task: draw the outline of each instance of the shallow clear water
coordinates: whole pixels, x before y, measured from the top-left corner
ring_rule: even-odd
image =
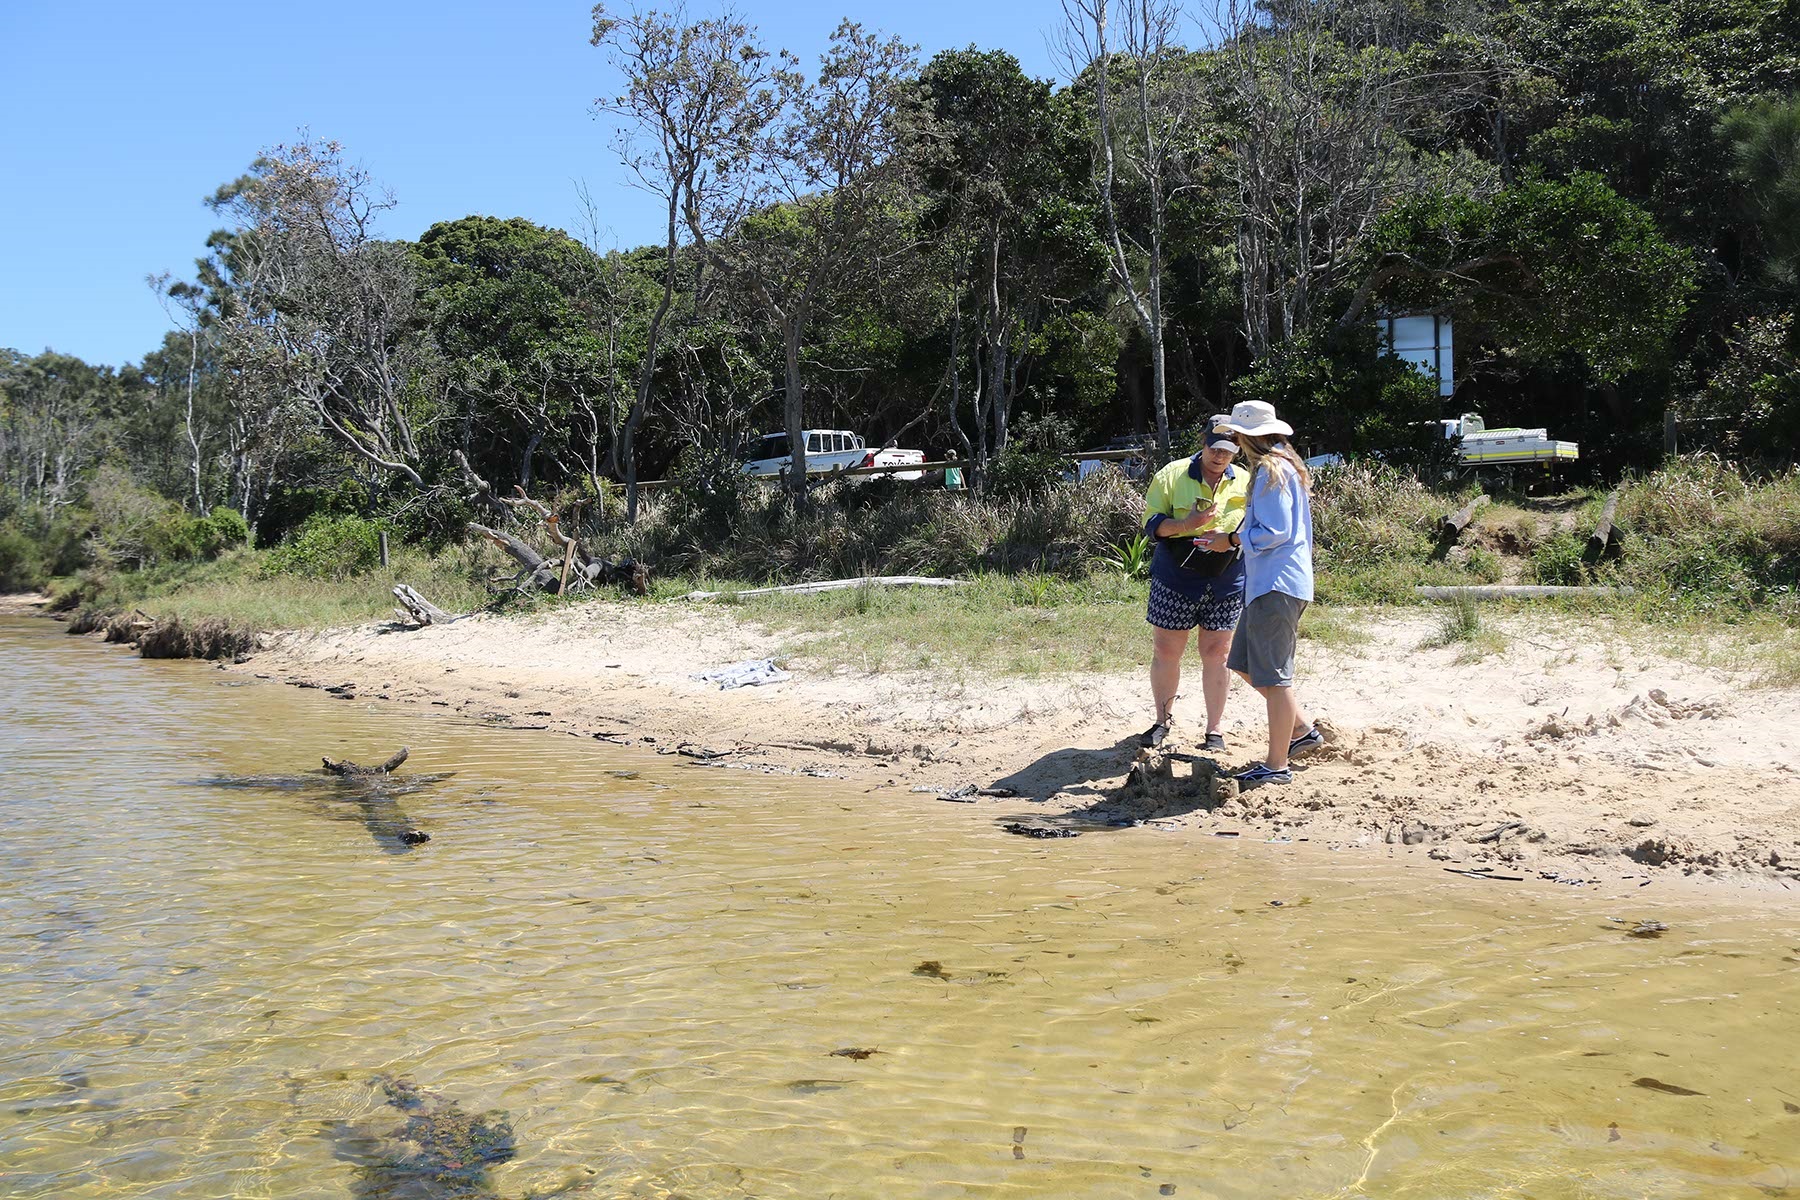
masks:
[[[709,768],[550,733],[497,730],[438,714],[247,681],[200,664],[154,664],[65,636],[47,620],[0,621],[0,1196],[43,1198],[523,1196],[554,1191],[608,1197],[1659,1197],[1800,1195],[1800,916],[1472,881],[1372,860],[1142,828],[1041,843],[1008,835],[983,818],[1018,816],[1004,801],[974,814],[923,798]],[[435,1177],[391,1169],[419,1147],[381,1139],[405,1122],[375,1080],[403,1077],[465,1115],[504,1109],[517,1154]],[[411,771],[455,774],[396,798],[362,799],[317,779],[285,787],[219,788],[209,777],[301,774],[322,755],[375,762],[405,742]],[[1671,926],[1656,939],[1625,936],[1644,917]],[[416,826],[432,840],[407,848],[394,835]]]

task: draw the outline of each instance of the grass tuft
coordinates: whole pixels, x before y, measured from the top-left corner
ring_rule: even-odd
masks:
[[[1473,662],[1492,654],[1503,653],[1507,646],[1507,640],[1501,632],[1487,623],[1476,601],[1466,596],[1458,596],[1448,606],[1439,621],[1437,631],[1423,643],[1423,648],[1459,647],[1458,662]]]

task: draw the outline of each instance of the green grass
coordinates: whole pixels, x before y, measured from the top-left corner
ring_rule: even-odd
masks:
[[[491,599],[479,580],[481,566],[491,558],[484,549],[457,550],[433,557],[410,547],[397,552],[390,567],[340,581],[263,576],[263,551],[236,551],[212,562],[166,566],[138,572],[115,572],[81,584],[85,604],[112,610],[142,608],[156,617],[175,616],[188,620],[215,616],[260,629],[319,629],[391,617],[395,604],[390,591],[397,582],[407,582],[445,610],[460,612],[484,606]]]
[[[1446,607],[1440,618],[1436,632],[1422,644],[1422,648],[1459,647],[1458,662],[1473,662],[1490,655],[1504,652],[1508,644],[1505,636],[1486,621],[1476,601],[1466,597],[1459,597]]]
[[[860,588],[814,595],[732,596],[729,586],[721,600],[738,619],[755,623],[785,640],[787,654],[826,669],[845,667],[864,672],[920,670],[1026,677],[1113,671],[1147,662],[1149,637],[1143,616],[1149,585],[1116,574],[1076,581],[1038,574],[1007,576],[990,573],[954,589]]]
[[[791,653],[830,668],[870,671],[915,669],[1034,676],[1132,669],[1146,661],[1145,583],[1106,563],[1139,527],[1136,489],[1110,474],[1095,484],[1058,484],[1031,498],[991,502],[956,493],[900,493],[883,499],[853,488],[823,495],[816,513],[801,518],[764,496],[726,534],[679,542],[697,526],[677,498],[663,498],[641,525],[621,533],[613,552],[636,552],[657,567],[651,596],[642,602],[614,590],[514,601],[513,609],[552,608],[596,597],[660,604],[696,589],[728,592],[722,607],[783,637]],[[1376,464],[1321,471],[1314,503],[1319,601],[1300,625],[1303,638],[1350,652],[1369,641],[1361,626],[1364,605],[1416,606],[1415,587],[1496,581],[1619,584],[1633,594],[1562,599],[1516,610],[1574,618],[1636,647],[1667,642],[1679,657],[1781,686],[1800,686],[1800,474],[1757,476],[1702,456],[1626,482],[1618,511],[1623,553],[1595,567],[1580,556],[1606,493],[1591,488],[1549,497],[1497,496],[1453,548],[1439,545],[1434,526],[1469,490],[1434,489]],[[486,543],[437,555],[400,547],[393,567],[335,582],[263,577],[267,552],[235,551],[213,562],[92,576],[79,593],[82,603],[113,609],[141,607],[157,616],[216,617],[262,628],[314,629],[385,619],[394,582],[407,581],[445,609],[465,612],[490,604],[482,579],[491,567],[513,568]],[[864,589],[810,596],[753,597],[735,594],[767,584],[867,573],[962,574],[968,585],[951,591]],[[1492,618],[1452,610],[1432,641],[1477,658],[1505,648]]]
[[[1352,653],[1357,652],[1372,640],[1356,612],[1335,607],[1316,604],[1309,607],[1301,620],[1298,632],[1300,638],[1338,651]]]
[[[661,595],[668,599],[696,589],[723,592],[717,602],[738,619],[756,624],[783,639],[782,655],[805,660],[826,671],[845,666],[864,673],[915,670],[1025,678],[1139,670],[1148,664],[1149,632],[1144,617],[1149,584],[1114,573],[1073,581],[1041,574],[981,576],[956,589],[902,589],[871,587],[810,595],[744,596],[752,585],[715,580],[668,581]],[[1313,606],[1301,621],[1300,636],[1323,646],[1351,653],[1371,641],[1355,613],[1327,606]]]
[[[1800,688],[1800,629],[1765,612],[1723,620],[1718,613],[1672,615],[1665,609],[1646,606],[1619,613],[1612,625],[1620,638],[1635,650],[1665,654],[1692,664],[1697,671],[1726,671],[1748,679],[1753,686],[1773,688]]]

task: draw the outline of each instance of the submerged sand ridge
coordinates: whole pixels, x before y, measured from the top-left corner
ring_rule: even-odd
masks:
[[[1103,675],[989,679],[979,673],[826,671],[793,656],[786,683],[725,691],[691,677],[712,668],[781,653],[782,639],[719,609],[598,603],[549,615],[477,618],[415,631],[379,626],[280,636],[243,670],[358,696],[424,703],[502,722],[644,745],[715,767],[839,776],[892,803],[938,804],[940,795],[968,802],[941,811],[1070,829],[1147,819],[1206,835],[1288,838],[1419,859],[1421,865],[1567,883],[1691,877],[1772,887],[1800,887],[1800,696],[1601,639],[1573,618],[1533,618],[1502,653],[1460,662],[1456,648],[1429,649],[1430,614],[1363,613],[1366,642],[1349,652],[1302,643],[1302,698],[1329,728],[1331,745],[1299,763],[1295,783],[1234,796],[1234,789],[1184,785],[1148,801],[1130,776],[1140,757],[1133,737],[1148,721],[1146,659]],[[1227,709],[1225,771],[1261,758],[1261,701],[1239,684]],[[1178,710],[1175,777],[1192,777],[1202,719],[1195,671]]]

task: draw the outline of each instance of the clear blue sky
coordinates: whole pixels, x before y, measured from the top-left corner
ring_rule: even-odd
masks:
[[[0,0],[0,44],[8,49],[0,80],[0,344],[32,355],[49,347],[97,363],[124,364],[156,348],[169,324],[144,278],[165,271],[189,278],[217,221],[202,199],[243,173],[262,148],[293,139],[300,128],[337,142],[396,196],[381,232],[411,240],[435,222],[476,213],[528,219],[580,235],[579,182],[591,190],[608,244],[631,247],[660,236],[648,198],[624,185],[605,122],[590,115],[594,98],[617,90],[601,52],[589,45],[591,2],[526,0],[510,5],[453,0],[317,0],[301,5]],[[969,45],[1010,50],[1034,76],[1056,74],[1045,39],[1062,21],[1057,0],[875,0],[850,10],[808,1],[740,0],[739,8],[769,42],[812,61],[844,15],[920,45],[922,54]],[[694,1],[690,14],[717,11]]]

